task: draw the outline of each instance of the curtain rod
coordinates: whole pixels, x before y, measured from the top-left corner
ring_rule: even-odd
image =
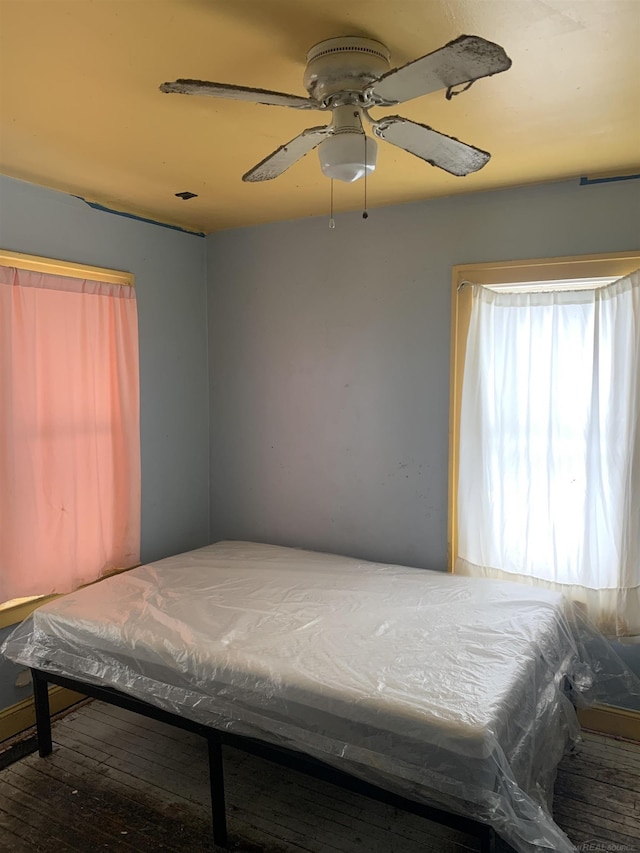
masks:
[[[578,292],[592,290],[599,290],[626,276],[615,275],[599,277],[568,279],[551,279],[547,281],[538,281],[509,282],[486,284],[474,282],[465,279],[456,286],[459,293],[466,285],[481,287],[496,292],[516,292],[519,288],[524,292]]]

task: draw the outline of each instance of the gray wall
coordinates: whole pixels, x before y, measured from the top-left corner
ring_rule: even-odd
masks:
[[[640,215],[640,181],[579,186],[577,181],[449,198],[371,211],[366,222],[358,213],[338,215],[335,230],[329,230],[327,218],[307,219],[218,233],[208,236],[209,322],[209,362],[211,389],[211,539],[236,537],[311,548],[438,569],[446,566],[451,266],[458,263],[629,250],[637,246]]]
[[[208,399],[205,239],[92,209],[76,198],[0,176],[0,246],[5,249],[129,271],[135,274],[139,319],[142,481],[142,558],[144,562],[206,544],[209,540]],[[0,662],[0,708],[25,697],[29,690],[14,691],[12,687],[16,672]]]

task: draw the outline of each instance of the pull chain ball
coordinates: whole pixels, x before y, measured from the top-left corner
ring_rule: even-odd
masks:
[[[365,211],[362,214],[362,218],[365,219],[367,219],[369,214],[367,213],[369,212]]]

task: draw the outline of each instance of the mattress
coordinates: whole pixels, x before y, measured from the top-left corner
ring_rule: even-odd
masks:
[[[585,670],[568,607],[561,595],[519,584],[471,578],[254,543],[223,542],[123,573],[42,606],[4,643],[3,654],[24,665],[110,686],[198,722],[295,748],[401,794],[485,820],[522,853],[540,849],[570,851],[574,848],[552,821],[547,805],[555,771],[568,737],[575,733],[575,714],[563,691],[564,679]]]

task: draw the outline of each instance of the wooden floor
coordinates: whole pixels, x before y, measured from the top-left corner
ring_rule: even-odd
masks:
[[[111,851],[212,851],[206,749],[201,738],[98,702],[91,702],[54,724],[54,753],[46,759],[30,754],[0,772],[0,850],[15,853],[61,853],[107,849]],[[225,751],[230,846],[239,853],[463,853],[478,850],[477,841],[467,836],[348,793],[233,750]],[[640,745],[587,734],[577,753],[561,762],[556,789],[555,816],[579,849],[604,853],[640,853]]]

